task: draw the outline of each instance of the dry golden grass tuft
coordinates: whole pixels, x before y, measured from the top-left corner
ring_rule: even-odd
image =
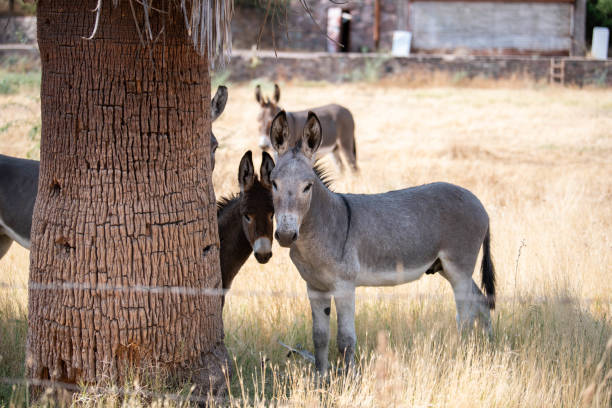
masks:
[[[230,406],[424,406],[447,407],[496,406],[503,407],[563,406],[609,407],[612,403],[611,361],[612,307],[612,95],[609,91],[509,84],[499,87],[410,86],[387,81],[380,83],[334,85],[319,83],[282,83],[281,106],[294,111],[335,101],[350,108],[356,120],[359,175],[339,175],[329,160],[324,161],[335,175],[334,188],[338,191],[372,193],[440,180],[456,183],[473,191],[487,207],[492,223],[492,251],[498,275],[499,301],[493,316],[494,338],[490,341],[479,334],[459,340],[455,327],[455,310],[450,286],[439,275],[426,276],[414,283],[392,288],[361,288],[357,294],[358,363],[356,372],[346,377],[332,373],[327,384],[318,386],[309,364],[288,356],[277,340],[312,349],[310,312],[303,282],[288,258],[288,251],[275,245],[271,262],[263,266],[250,259],[236,279],[224,311],[226,343],[234,359],[237,373],[231,382]],[[244,150],[252,149],[257,164],[261,157],[257,146],[256,105],[251,85],[230,86],[226,111],[213,126],[220,143],[214,177],[217,196],[237,191],[237,167]],[[0,95],[0,130],[0,153],[25,157],[36,148],[36,138],[30,140],[27,133],[39,119],[39,106],[35,91],[25,89],[15,95]],[[27,292],[0,289],[0,376],[22,376]],[[0,283],[27,283],[28,253],[16,245],[0,263]],[[78,406],[119,406],[117,396],[93,397],[85,391]],[[123,405],[165,404],[156,398],[134,398]],[[12,393],[9,386],[0,395],[6,404]],[[333,359],[337,358],[334,339],[330,346]],[[252,290],[263,292],[258,296],[247,295]],[[169,391],[158,383],[157,391]]]

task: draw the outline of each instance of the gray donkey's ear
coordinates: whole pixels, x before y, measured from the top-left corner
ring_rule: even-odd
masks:
[[[223,112],[227,102],[228,96],[228,91],[226,87],[221,85],[219,86],[215,95],[211,101],[211,121],[215,121]]]
[[[289,132],[287,119],[285,111],[280,111],[274,118],[271,125],[270,132],[270,139],[273,147],[279,156],[286,152],[289,146]]]
[[[320,122],[317,116],[313,112],[309,111],[308,116],[306,123],[304,127],[303,134],[301,142],[301,149],[303,153],[307,158],[312,160],[320,146],[322,139],[322,130]]]
[[[272,158],[265,150],[262,154],[262,160],[260,170],[260,176],[261,182],[266,188],[271,189],[272,185],[270,178],[271,173],[275,166],[275,164]]]
[[[280,88],[275,82],[274,87],[274,103],[277,105],[280,99]]]
[[[240,187],[241,192],[243,193],[251,188],[253,184],[255,179],[254,168],[252,160],[252,153],[249,149],[243,156],[240,162],[238,175],[238,179]]]

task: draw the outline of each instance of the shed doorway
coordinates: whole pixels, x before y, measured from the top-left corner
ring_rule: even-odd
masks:
[[[352,16],[351,15],[350,10],[337,7],[332,7],[328,9],[327,22],[327,34],[328,38],[327,43],[327,50],[332,53],[345,52],[349,52],[351,45],[351,39],[350,37]]]
[[[349,10],[342,10],[341,18],[340,35],[340,43],[344,46],[340,47],[340,52],[350,52],[351,45],[350,36],[350,30],[352,17]]]

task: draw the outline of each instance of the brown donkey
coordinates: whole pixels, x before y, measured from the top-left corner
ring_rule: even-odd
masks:
[[[322,127],[322,142],[316,157],[319,158],[331,152],[335,163],[339,170],[344,170],[340,156],[340,150],[353,171],[358,171],[356,160],[355,126],[352,114],[347,108],[335,103],[308,110],[293,112],[286,112],[290,136],[289,145],[293,146],[300,140],[302,130],[305,126],[309,111],[314,112],[319,119]],[[256,101],[260,104],[261,110],[258,118],[260,138],[259,145],[263,150],[271,149],[270,132],[272,121],[278,112],[282,110],[278,104],[280,97],[280,87],[275,83],[273,99],[263,97],[261,93],[261,87],[257,84],[255,92]]]
[[[272,187],[270,181],[270,174],[274,167],[274,163],[269,153],[263,152],[260,170],[261,179],[258,179],[254,171],[251,150],[244,154],[239,165],[238,178],[240,189],[240,193],[227,198],[220,199],[217,204],[218,229],[220,241],[220,260],[223,290],[228,290],[233,280],[252,252],[259,263],[266,264],[272,255],[271,248],[272,242],[274,209],[272,198]]]

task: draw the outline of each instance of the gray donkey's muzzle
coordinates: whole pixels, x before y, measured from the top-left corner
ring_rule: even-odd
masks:
[[[299,224],[297,215],[293,214],[277,214],[277,226],[276,231],[274,235],[277,240],[282,247],[289,247],[293,242],[297,240],[299,233]]]

